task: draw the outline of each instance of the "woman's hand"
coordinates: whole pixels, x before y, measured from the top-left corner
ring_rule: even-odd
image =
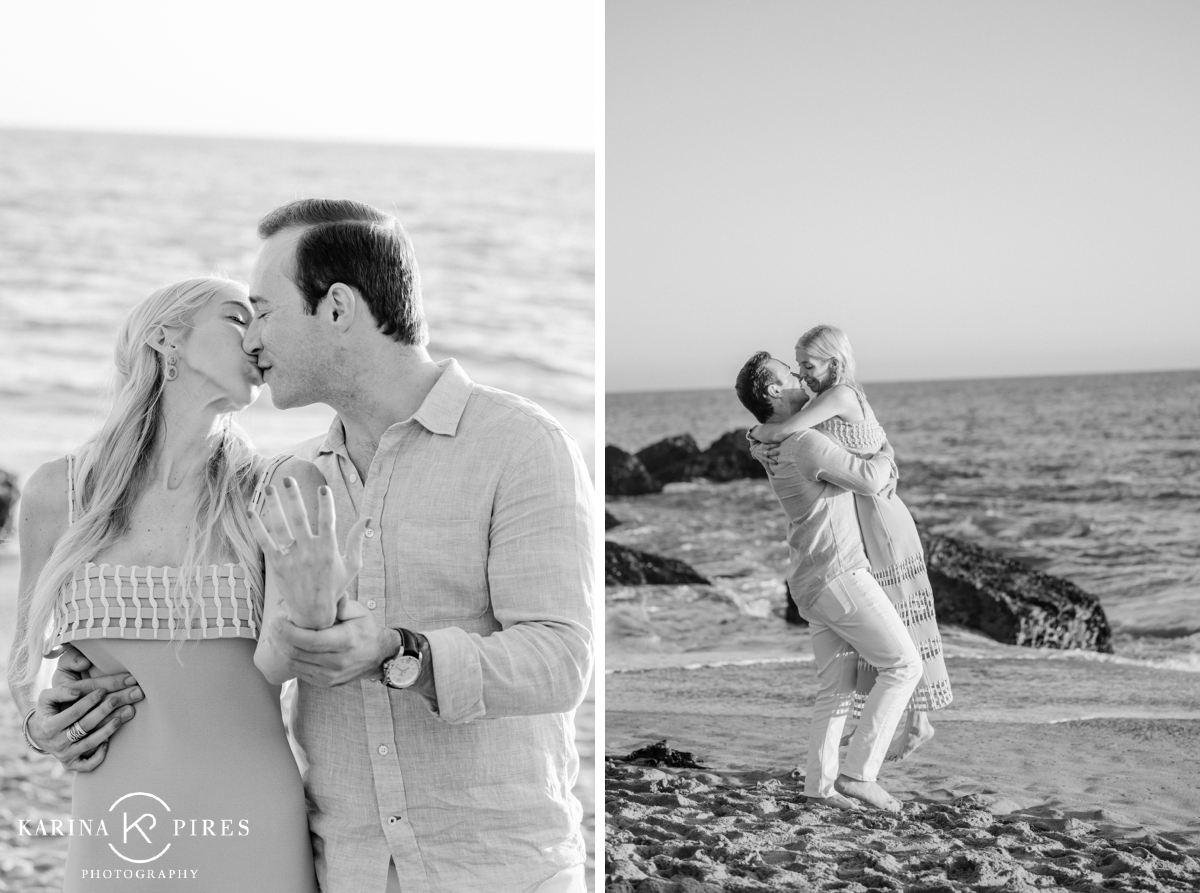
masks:
[[[778,455],[780,451],[780,446],[776,443],[766,443],[756,442],[751,444],[750,451],[751,455],[762,464],[770,471],[774,470],[778,463]]]
[[[143,696],[132,676],[119,674],[108,676],[82,679],[42,691],[27,725],[30,740],[58,760],[67,770],[79,772],[91,772],[105,760],[109,740],[119,727],[132,719],[136,713],[130,702],[141,700]]]
[[[279,492],[271,485],[266,488],[267,499],[272,501],[268,515],[269,528],[255,509],[250,510],[251,526],[269,568],[278,576],[289,617],[298,626],[310,629],[323,629],[333,625],[336,618],[339,599],[361,569],[363,535],[371,523],[371,518],[360,518],[348,533],[346,554],[339,551],[335,532],[336,512],[332,493],[326,485],[318,489],[317,533],[313,534],[303,497],[295,479],[287,477],[283,479],[284,501],[280,500]]]
[[[769,443],[776,444],[787,438],[788,434],[782,430],[783,426],[777,423],[764,423],[756,426],[750,432],[751,438],[762,443]]]

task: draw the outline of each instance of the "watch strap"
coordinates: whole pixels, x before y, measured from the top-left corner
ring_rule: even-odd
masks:
[[[397,631],[401,636],[402,644],[401,650],[397,656],[408,656],[416,658],[420,658],[420,653],[419,640],[415,633],[405,628],[398,628]]]

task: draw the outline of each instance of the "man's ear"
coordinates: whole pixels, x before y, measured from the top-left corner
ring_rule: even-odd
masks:
[[[768,397],[777,398],[781,395],[782,385],[776,382],[768,385],[767,390]]]
[[[346,331],[353,322],[358,308],[359,296],[353,288],[343,283],[335,282],[326,293],[326,299],[323,306],[328,319],[341,331]]]

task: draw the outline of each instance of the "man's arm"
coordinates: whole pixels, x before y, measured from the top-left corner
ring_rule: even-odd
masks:
[[[505,472],[497,488],[489,536],[488,576],[492,610],[503,630],[484,637],[453,626],[424,633],[431,647],[439,717],[453,724],[479,718],[564,712],[576,708],[585,694],[593,663],[592,600],[594,573],[594,529],[592,485],[578,448],[558,429],[543,432]]]
[[[870,458],[860,458],[847,451],[818,432],[806,431],[797,436],[794,446],[797,464],[805,474],[815,480],[826,481],[851,492],[869,496],[878,494],[899,477],[894,460],[894,450],[886,441],[880,451]]]

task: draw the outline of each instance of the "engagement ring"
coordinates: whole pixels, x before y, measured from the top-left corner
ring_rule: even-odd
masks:
[[[80,723],[77,721],[69,727],[68,732],[69,737],[72,743],[75,743],[81,740],[87,736],[87,732],[85,732]]]

